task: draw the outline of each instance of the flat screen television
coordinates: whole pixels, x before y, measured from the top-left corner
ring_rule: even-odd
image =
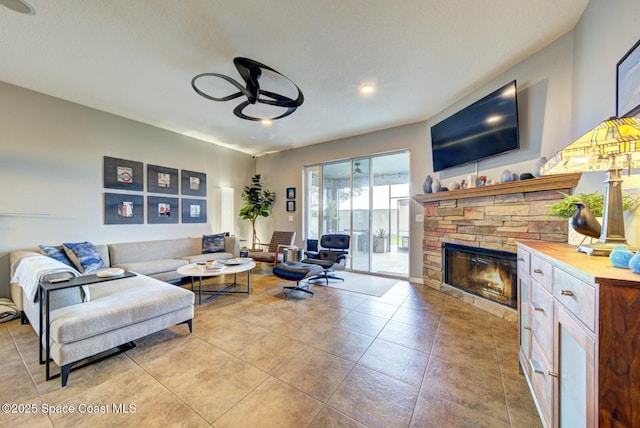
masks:
[[[519,148],[518,114],[516,82],[512,81],[458,112],[431,127],[432,152],[434,172],[476,161],[517,149]]]

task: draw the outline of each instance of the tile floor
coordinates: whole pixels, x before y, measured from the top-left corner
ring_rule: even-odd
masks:
[[[192,335],[184,324],[138,340],[136,349],[72,373],[67,388],[61,389],[59,379],[44,382],[44,368],[38,364],[37,339],[31,327],[16,320],[0,325],[0,402],[27,405],[20,414],[0,413],[0,426],[59,427],[75,426],[314,427],[535,427],[541,426],[524,378],[518,374],[516,326],[426,287],[401,281],[381,298],[314,285],[315,296],[293,295],[286,301],[282,295],[283,281],[271,275],[252,275],[252,296],[240,295],[221,296],[197,307]]]

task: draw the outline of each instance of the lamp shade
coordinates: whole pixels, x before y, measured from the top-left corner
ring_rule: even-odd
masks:
[[[600,237],[595,244],[580,245],[577,250],[592,255],[608,256],[617,245],[627,246],[624,228],[622,194],[621,190],[622,184],[621,170],[627,168],[638,168],[640,164],[640,118],[625,117],[606,120],[567,146],[559,152],[541,168],[542,175],[575,172],[606,171],[603,218]]]
[[[561,150],[541,168],[541,175],[547,175],[574,172],[605,171],[612,169],[640,168],[640,118],[625,117],[623,118],[612,118],[604,121]]]

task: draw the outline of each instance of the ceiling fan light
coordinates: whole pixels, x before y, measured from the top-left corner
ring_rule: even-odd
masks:
[[[368,95],[373,93],[375,90],[375,86],[372,84],[365,84],[360,87],[360,93],[364,95]]]

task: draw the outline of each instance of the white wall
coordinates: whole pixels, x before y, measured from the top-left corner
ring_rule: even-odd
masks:
[[[574,29],[575,41],[573,75],[573,85],[571,141],[581,136],[602,121],[616,114],[616,64],[640,38],[640,0],[591,0],[581,19]],[[583,174],[576,192],[585,193],[597,190],[603,193],[606,173]],[[626,234],[629,244],[636,246],[640,245],[640,208],[626,222]],[[623,184],[623,191],[640,195],[640,184],[637,176],[640,171],[633,171],[637,175],[630,179],[626,178]]]
[[[238,212],[242,203],[240,196],[243,186],[250,182],[255,163],[251,156],[194,139],[0,82],[0,180],[2,187],[0,194],[0,212],[47,212],[49,216],[24,216],[0,215],[0,296],[8,296],[9,269],[8,254],[11,250],[43,244],[56,245],[65,242],[88,240],[95,243],[106,243],[194,236],[219,230],[219,187],[235,187],[235,207]],[[207,173],[207,198],[208,224],[197,224],[148,225],[125,225],[103,225],[103,192],[119,192],[103,188],[103,155],[139,161],[150,164]],[[237,235],[243,234],[247,224],[238,218],[236,226]]]
[[[479,88],[461,100],[452,100],[451,107],[426,121],[340,140],[259,157],[256,166],[258,172],[262,173],[270,188],[282,195],[287,187],[295,187],[301,191],[303,165],[405,149],[411,150],[410,173],[411,195],[422,193],[422,184],[427,174],[433,174],[430,139],[430,126],[515,78],[518,84],[519,115],[521,128],[521,150],[478,163],[480,174],[498,180],[501,172],[507,167],[518,174],[529,171],[539,156],[551,156],[569,140],[570,130],[567,125],[571,120],[572,61],[573,39],[570,33]],[[413,201],[410,207],[410,228],[411,240],[409,277],[413,280],[422,282],[423,258],[422,246],[423,224],[415,222],[415,215],[423,213],[423,205]],[[302,219],[300,207],[293,216],[294,221],[289,223],[284,206],[284,198],[280,198],[274,209],[274,215],[267,221],[262,222],[263,236],[268,236],[273,229],[297,230],[299,244],[302,237]],[[437,175],[445,184],[452,180],[458,180],[475,171],[475,166],[466,166],[448,170]],[[298,206],[303,200],[298,197]]]

